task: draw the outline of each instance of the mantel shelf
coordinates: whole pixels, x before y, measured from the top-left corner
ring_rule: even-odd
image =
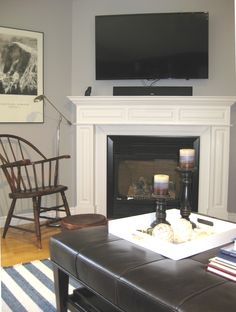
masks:
[[[78,105],[97,105],[95,106],[104,105],[115,105],[113,104],[123,105],[123,106],[128,104],[141,105],[145,103],[152,105],[163,105],[161,104],[170,105],[188,105],[186,106],[193,105],[211,105],[215,106],[222,105],[227,107],[236,104],[236,96],[68,96],[68,98],[73,104]]]
[[[168,96],[164,97],[150,96],[96,96],[92,97],[80,96],[72,96],[68,99],[76,106],[77,112],[77,118],[76,122],[80,124],[163,124],[174,125],[178,124],[201,125],[229,125],[230,121],[230,107],[236,103],[236,97],[204,97],[182,96]]]

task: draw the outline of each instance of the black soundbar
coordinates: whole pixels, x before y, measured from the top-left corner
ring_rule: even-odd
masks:
[[[180,86],[148,86],[142,87],[124,86],[121,86],[117,87],[113,87],[113,95],[116,96],[168,96],[192,96],[192,86],[178,87]]]

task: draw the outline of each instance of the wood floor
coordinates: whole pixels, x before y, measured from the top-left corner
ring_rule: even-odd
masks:
[[[51,236],[55,234],[60,233],[60,228],[55,227],[41,226],[42,238],[42,249],[39,249],[36,244],[36,236],[32,233],[22,231],[11,228],[10,227],[8,231],[5,239],[1,239],[1,266],[9,266],[20,263],[24,263],[35,260],[44,259],[49,257],[49,240]],[[2,228],[1,230],[1,238],[2,236]]]

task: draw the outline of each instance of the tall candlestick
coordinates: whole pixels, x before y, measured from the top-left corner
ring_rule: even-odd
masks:
[[[167,195],[168,193],[169,180],[169,176],[168,175],[158,174],[154,176],[154,194],[157,195]]]
[[[180,153],[179,166],[184,169],[194,168],[195,156],[195,150],[193,149],[180,149]]]

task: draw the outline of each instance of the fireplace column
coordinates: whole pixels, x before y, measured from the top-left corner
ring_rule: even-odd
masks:
[[[94,125],[77,125],[76,146],[77,154],[76,159],[77,164],[76,168],[77,184],[77,207],[78,213],[91,213],[96,212],[95,205],[95,196],[94,191],[95,187],[94,160],[94,155],[95,133]]]

